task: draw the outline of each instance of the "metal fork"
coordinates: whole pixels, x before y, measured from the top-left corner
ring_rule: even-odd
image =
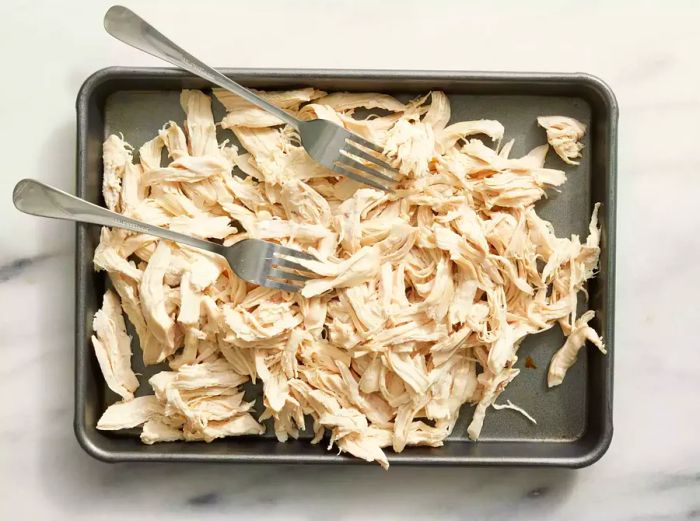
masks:
[[[269,112],[297,130],[302,144],[310,157],[335,173],[384,191],[389,191],[397,181],[398,172],[383,159],[382,148],[371,142],[329,121],[321,119],[302,121],[256,95],[251,91],[230,79],[193,56],[167,38],[148,23],[126,7],[113,5],[104,16],[104,26],[106,31],[117,39],[140,50],[169,62],[238,95],[253,104]]]
[[[15,186],[13,193],[13,201],[16,208],[22,212],[34,215],[114,227],[151,235],[181,243],[221,255],[226,259],[234,272],[242,279],[262,286],[296,292],[303,288],[303,282],[316,275],[293,259],[317,260],[312,255],[273,243],[255,239],[245,239],[229,247],[183,234],[136,220],[101,207],[32,179],[24,179]]]

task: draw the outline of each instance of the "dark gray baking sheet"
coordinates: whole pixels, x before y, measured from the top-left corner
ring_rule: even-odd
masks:
[[[489,410],[479,442],[469,442],[465,431],[471,417],[471,407],[465,406],[453,434],[443,448],[409,448],[399,455],[387,450],[391,463],[488,465],[509,464],[584,466],[597,460],[608,447],[612,434],[612,374],[614,290],[614,233],[617,106],[613,94],[599,79],[583,74],[530,74],[442,72],[233,70],[223,71],[247,85],[260,88],[281,88],[311,85],[327,90],[383,91],[406,98],[433,89],[444,89],[450,97],[453,121],[487,118],[500,120],[506,128],[505,140],[515,138],[512,156],[518,156],[547,141],[544,132],[535,122],[538,115],[560,114],[575,117],[589,126],[581,165],[567,166],[551,151],[546,166],[565,170],[569,179],[559,192],[552,191],[538,206],[539,214],[553,222],[558,236],[576,233],[585,238],[593,202],[602,202],[601,219],[602,233],[600,275],[589,284],[589,307],[597,311],[596,325],[602,332],[610,352],[606,357],[592,349],[584,349],[562,385],[549,391],[546,386],[546,371],[551,354],[564,342],[558,327],[526,339],[519,351],[520,374],[509,386],[498,401],[511,400],[537,418],[537,426],[511,410]],[[80,443],[92,455],[108,461],[143,460],[173,460],[327,463],[350,463],[358,461],[301,441],[279,444],[273,439],[231,438],[208,444],[182,442],[144,446],[138,440],[136,431],[107,433],[94,429],[98,416],[118,398],[104,384],[89,341],[91,320],[105,289],[106,277],[93,271],[91,259],[98,240],[98,228],[80,224],[77,228],[76,363],[75,431]],[[208,88],[205,82],[175,70],[110,68],[98,72],[85,82],[78,97],[78,195],[93,202],[101,202],[101,143],[109,133],[120,133],[136,148],[153,137],[166,120],[183,121],[184,115],[178,102],[181,88]],[[142,373],[140,393],[150,393],[146,379],[155,369],[140,366],[140,350],[135,346],[134,367]],[[221,118],[224,109],[214,100],[215,119]],[[524,368],[528,355],[538,368]]]

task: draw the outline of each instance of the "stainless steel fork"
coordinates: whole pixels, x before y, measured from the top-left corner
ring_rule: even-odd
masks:
[[[134,232],[143,233],[185,244],[221,255],[228,261],[233,271],[242,279],[262,286],[294,292],[298,291],[303,287],[302,283],[316,275],[294,260],[317,260],[312,255],[276,244],[254,239],[245,239],[229,247],[176,232],[136,220],[101,207],[32,179],[24,179],[15,186],[13,193],[13,202],[17,209],[28,214],[127,229]]]
[[[104,26],[106,31],[117,39],[140,50],[169,62],[240,96],[251,103],[269,112],[298,131],[302,145],[313,159],[338,175],[342,175],[384,191],[390,191],[398,179],[398,172],[384,160],[381,147],[329,121],[318,119],[310,121],[301,121],[210,67],[178,46],[137,15],[124,6],[112,6],[104,16]]]

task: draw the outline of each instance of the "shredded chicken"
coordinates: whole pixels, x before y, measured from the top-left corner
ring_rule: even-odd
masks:
[[[575,363],[578,352],[583,346],[587,340],[597,347],[602,353],[606,354],[606,349],[601,338],[595,330],[587,324],[596,314],[589,310],[577,319],[565,343],[555,354],[551,360],[548,373],[548,387],[554,387],[562,383],[568,369]]]
[[[578,161],[573,160],[579,157],[584,145],[579,142],[584,136],[586,129],[584,124],[573,118],[561,116],[542,116],[537,118],[538,124],[546,130],[547,138],[548,142],[565,163],[572,165],[579,165]]]
[[[496,410],[508,409],[513,410],[521,414],[531,422],[534,424],[537,424],[537,421],[528,413],[522,408],[514,404],[508,399],[505,404],[499,404],[493,403],[492,407]]]
[[[117,295],[112,291],[108,290],[104,295],[102,308],[96,314],[93,321],[93,328],[96,334],[92,336],[92,342],[99,365],[109,388],[127,401],[133,399],[133,393],[139,386],[138,380],[131,368],[131,338],[127,335],[125,323]]]
[[[235,277],[225,261],[216,255],[134,232],[104,229],[95,256],[95,268],[108,272],[112,287],[95,319],[95,351],[109,387],[123,398],[108,408],[98,423],[99,429],[142,428],[142,442],[210,440],[225,436],[262,434],[264,421],[280,441],[299,437],[311,417],[314,440],[387,468],[386,447],[398,452],[411,445],[441,446],[455,427],[462,404],[476,405],[467,433],[478,439],[489,408],[511,408],[535,420],[511,402],[495,402],[517,373],[518,349],[524,338],[559,324],[567,339],[550,364],[548,385],[559,385],[587,339],[604,351],[602,340],[588,324],[594,312],[578,313],[577,296],[597,270],[600,236],[596,204],[586,239],[557,237],[551,224],[537,216],[535,203],[567,179],[563,171],[544,167],[549,145],[538,146],[521,158],[510,158],[513,140],[501,146],[505,130],[498,121],[484,120],[451,123],[449,97],[437,91],[405,103],[382,93],[327,93],[311,88],[259,94],[300,119],[329,119],[384,146],[385,154],[403,176],[395,192],[385,193],[333,175],[306,156],[294,131],[242,99],[215,89],[214,94],[228,111],[220,125],[234,134],[242,148],[218,140],[209,97],[200,91],[183,90],[180,103],[187,116],[183,128],[170,121],[139,150],[139,162],[134,164],[130,146],[117,136],[109,136],[104,145],[104,198],[110,208],[157,225],[228,244],[250,237],[274,241],[312,253],[319,261],[303,261],[319,275],[296,294],[251,285]],[[570,164],[580,153],[584,127],[573,119],[558,117],[538,118],[556,152]],[[129,366],[130,347],[118,301],[138,334],[144,364],[168,363],[169,367],[148,381],[154,395],[132,398],[138,383]],[[241,387],[248,382],[261,382],[261,413],[255,417]],[[163,147],[170,159],[167,165],[160,164]],[[381,115],[359,116],[377,108]]]

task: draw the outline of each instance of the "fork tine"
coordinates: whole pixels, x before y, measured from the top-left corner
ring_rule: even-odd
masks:
[[[385,161],[380,157],[377,157],[366,151],[367,147],[350,139],[346,139],[346,143],[355,148],[352,153],[364,159],[373,163],[377,164],[382,167],[393,173],[396,173],[395,168]],[[382,154],[379,154],[383,157],[386,157]]]
[[[300,286],[298,286],[275,281],[271,280],[265,280],[264,286],[270,288],[279,289],[290,292],[298,292],[303,288]]]
[[[363,164],[355,159],[349,155],[346,155],[347,161],[340,161],[338,162],[343,168],[359,170],[361,172],[363,172],[371,176],[377,180],[379,179],[387,181],[394,184],[398,182],[397,180],[379,172],[375,170],[370,167]]]
[[[283,255],[308,260],[319,261],[316,257],[312,255],[302,251],[280,245],[275,245],[273,253],[274,258],[280,256],[278,255]]]
[[[289,272],[272,268],[267,275],[269,279],[270,277],[284,280],[286,279],[304,282],[310,278],[293,272]]]
[[[366,184],[385,192],[391,191],[386,187],[377,182],[362,176],[342,167],[343,163],[337,162],[332,169],[336,173],[354,180],[362,184]]]
[[[272,261],[273,267],[280,267],[298,270],[300,271],[311,272],[311,270],[298,263],[285,259],[276,257]]]
[[[352,141],[355,141],[367,148],[379,153],[379,154],[383,155],[383,148],[369,141],[355,133],[351,133],[352,137]]]
[[[361,158],[354,155],[354,153],[341,149],[340,154],[351,161],[353,164],[345,163],[340,163],[358,169],[375,177],[394,183],[398,182],[398,180],[363,163]],[[379,166],[373,163],[371,164],[375,166]]]

